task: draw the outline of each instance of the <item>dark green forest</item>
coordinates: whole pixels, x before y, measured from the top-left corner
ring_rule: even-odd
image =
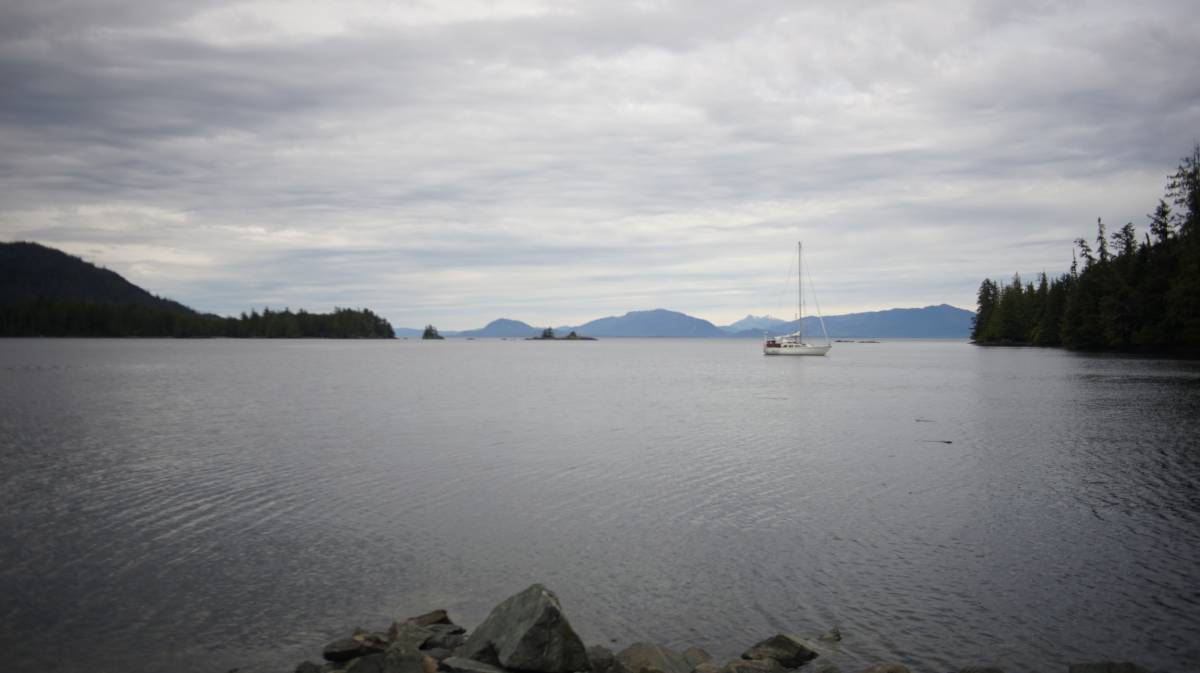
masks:
[[[272,310],[268,308],[234,317],[175,311],[135,304],[112,304],[50,299],[34,300],[0,307],[0,336],[157,337],[304,338],[393,338],[392,325],[368,309],[359,310],[338,308],[326,314]]]
[[[1110,233],[1102,220],[1098,220],[1095,240],[1076,239],[1070,271],[1052,279],[1043,272],[1032,282],[1024,282],[1018,273],[1007,283],[985,279],[978,290],[978,306],[971,337],[975,343],[986,345],[1034,345],[1082,350],[1172,353],[1200,356],[1200,148],[1198,144],[1168,179],[1164,195],[1149,218],[1147,230],[1140,235],[1131,222]]]
[[[345,338],[393,338],[392,325],[368,309],[338,309],[326,314],[265,309],[234,317],[200,313],[180,303],[152,295],[110,270],[102,269],[66,253],[33,242],[0,243],[0,336],[115,337]]]

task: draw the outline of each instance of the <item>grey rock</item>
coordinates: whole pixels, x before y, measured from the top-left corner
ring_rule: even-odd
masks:
[[[786,668],[796,668],[817,657],[818,653],[811,649],[797,637],[781,633],[759,642],[741,654],[742,658],[748,660],[774,660]]]
[[[861,673],[910,673],[909,669],[901,664],[893,663],[883,663],[871,667],[858,672]]]
[[[362,642],[352,637],[350,638],[342,638],[331,642],[324,647],[322,654],[325,659],[332,662],[341,662],[356,658],[367,653]]]
[[[828,642],[840,642],[842,639],[842,635],[839,629],[835,627],[818,637],[818,640]]]
[[[597,645],[586,648],[586,653],[593,673],[608,673],[612,667],[615,660],[615,655],[609,648]]]
[[[394,644],[382,655],[384,667],[380,673],[436,673],[438,664],[434,659],[416,650]]]
[[[440,649],[453,650],[463,645],[466,641],[466,637],[461,633],[444,633],[434,632],[420,647],[423,649]]]
[[[390,640],[387,634],[377,632],[369,633],[365,632],[357,633],[352,637],[361,643],[362,648],[365,654],[376,653],[381,653],[387,650],[390,644]]]
[[[427,649],[421,650],[424,654],[439,662],[453,656],[453,650],[442,648],[425,648]]]
[[[1001,669],[994,667],[983,667],[974,666],[970,667],[964,667],[957,670],[956,673],[1004,673]]]
[[[748,660],[742,659],[732,661],[728,663],[720,669],[718,673],[785,673],[786,669],[775,659],[770,659]]]
[[[502,669],[496,667],[485,663],[462,657],[450,657],[440,662],[439,666],[439,670],[448,673],[504,673]]]
[[[423,626],[437,634],[463,634],[467,631],[464,627],[451,623],[439,623]]]
[[[428,640],[434,636],[434,632],[413,622],[405,621],[393,623],[387,634],[390,645],[389,649],[399,647],[406,650],[416,650],[421,648]]]
[[[385,655],[382,653],[375,653],[351,660],[344,669],[345,673],[384,673],[386,669]]]
[[[704,663],[711,662],[712,658],[708,652],[701,648],[693,646],[686,649],[682,652],[682,657],[694,670],[696,666]]]
[[[1069,665],[1069,673],[1148,673],[1145,669],[1131,662],[1111,662],[1107,661],[1103,662],[1072,664]]]
[[[825,664],[816,667],[811,673],[840,673],[840,669],[836,666],[831,664]]]
[[[636,642],[626,648],[616,655],[616,660],[623,664],[630,673],[646,673],[652,670],[656,670],[662,673],[691,673],[693,667],[681,653],[654,643],[644,642]]]
[[[571,673],[590,670],[584,645],[567,620],[556,595],[540,584],[534,584],[523,591],[510,597],[495,607],[486,619],[471,634],[459,653],[467,658],[507,668],[536,673]]]
[[[434,625],[453,625],[453,622],[449,619],[447,611],[443,609],[438,609],[415,617],[411,617],[404,620],[423,627],[428,627]]]
[[[297,665],[293,673],[322,673],[322,665],[314,663],[310,661],[304,661]]]
[[[632,673],[616,656],[609,648],[602,646],[593,646],[586,649],[587,653],[593,673]]]
[[[713,662],[709,661],[698,664],[694,667],[691,673],[718,673],[719,669]]]

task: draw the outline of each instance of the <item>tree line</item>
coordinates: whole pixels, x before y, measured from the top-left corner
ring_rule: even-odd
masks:
[[[1024,282],[1018,273],[1007,284],[985,278],[978,291],[978,306],[971,337],[977,344],[1056,346],[1079,350],[1108,350],[1200,354],[1200,147],[1200,143],[1182,161],[1176,172],[1168,177],[1166,189],[1140,238],[1132,222],[1109,234],[1104,221],[1098,220],[1094,244],[1083,238],[1076,239],[1070,271],[1052,279],[1043,271],[1034,282]]]
[[[137,304],[118,304],[40,297],[27,301],[0,306],[0,336],[111,337],[175,337],[188,338],[211,337],[247,338],[393,338],[394,332],[389,322],[367,309],[336,308],[332,313],[264,309],[260,314],[256,309],[234,318]]]

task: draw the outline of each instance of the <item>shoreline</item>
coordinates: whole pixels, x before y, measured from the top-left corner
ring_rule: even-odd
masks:
[[[293,668],[295,673],[792,673],[913,673],[904,663],[887,661],[845,672],[828,659],[839,653],[842,634],[836,627],[809,639],[793,633],[778,633],[750,645],[738,658],[721,664],[702,648],[691,646],[681,651],[651,642],[636,642],[616,653],[604,645],[585,645],[569,623],[556,594],[540,584],[534,584],[495,606],[481,624],[471,632],[453,622],[445,609],[435,609],[413,617],[397,618],[386,630],[368,631],[357,627],[350,636],[330,641],[321,651],[321,664],[307,659]],[[1149,673],[1132,662],[1099,661],[1067,664],[1067,673]],[[990,662],[985,665],[970,665],[957,668],[952,673],[1004,673],[1004,669]]]

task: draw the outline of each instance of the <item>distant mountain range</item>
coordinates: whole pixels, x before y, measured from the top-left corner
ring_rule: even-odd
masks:
[[[769,315],[759,316],[748,314],[747,316],[726,326],[722,326],[721,329],[727,332],[732,333],[748,330],[757,330],[770,329],[785,323],[787,321]]]
[[[464,337],[517,337],[521,338],[540,335],[544,328],[536,328],[520,321],[502,318],[488,323],[484,328],[454,332],[441,332],[446,335]]]
[[[968,338],[975,313],[945,304],[920,308],[901,308],[878,311],[837,315],[824,318],[825,328],[831,338]],[[821,335],[821,323],[818,317],[804,317],[803,322],[804,335]],[[770,331],[781,333],[794,333],[799,325],[799,320],[775,325]],[[738,331],[734,336],[741,337],[762,337],[763,330],[758,329]]]
[[[725,333],[709,321],[665,309],[655,309],[644,311],[632,311],[623,315],[596,319],[575,327],[563,328],[573,330],[582,335],[601,337],[723,337]]]
[[[798,321],[787,322],[768,316],[750,316],[724,327],[718,327],[709,321],[666,309],[654,309],[601,318],[575,326],[557,326],[554,331],[562,336],[573,330],[582,336],[617,337],[761,338],[766,330],[775,334],[796,332]],[[974,313],[945,304],[920,308],[904,308],[824,317],[824,322],[830,338],[968,338]],[[491,322],[483,328],[454,332],[442,331],[442,335],[477,338],[522,338],[541,334],[543,328],[532,326],[521,321],[503,318]],[[803,322],[805,335],[821,335],[820,319],[808,316]],[[398,328],[398,336],[419,336],[420,330]]]

